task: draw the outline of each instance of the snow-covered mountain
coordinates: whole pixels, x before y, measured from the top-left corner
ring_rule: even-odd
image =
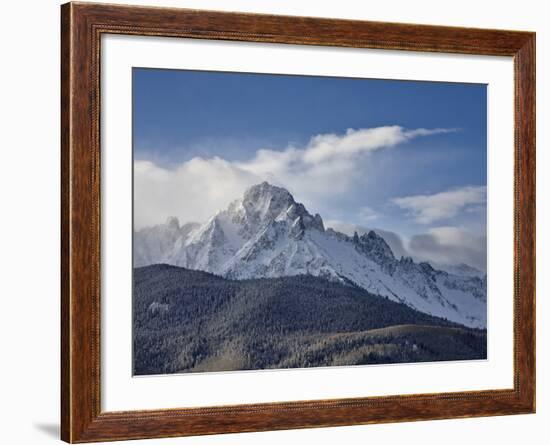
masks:
[[[410,257],[397,259],[384,239],[373,231],[360,236],[356,234],[352,237],[324,227],[320,214],[311,215],[302,204],[297,202],[287,190],[264,182],[248,189],[242,198],[231,203],[227,209],[219,212],[203,224],[187,224],[180,227],[176,218],[171,218],[164,224],[140,230],[134,234],[134,267],[163,263],[210,272],[229,278],[240,279],[289,276],[308,274],[359,286],[371,292],[405,304],[423,312],[472,327],[486,327],[486,277],[459,275],[435,269],[429,263],[415,263]]]

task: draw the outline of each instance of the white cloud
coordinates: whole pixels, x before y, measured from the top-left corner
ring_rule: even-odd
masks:
[[[399,126],[387,126],[375,128],[354,130],[350,129],[343,134],[323,134],[312,137],[304,147],[290,146],[283,150],[259,149],[250,159],[238,162],[227,161],[217,157],[207,159],[196,157],[173,168],[164,168],[150,161],[135,161],[134,177],[135,187],[135,224],[137,228],[162,222],[169,216],[178,216],[181,221],[203,221],[217,211],[227,206],[230,201],[241,195],[247,187],[264,180],[286,188],[314,211],[319,211],[330,201],[349,191],[356,181],[364,180],[365,172],[358,161],[373,151],[390,148],[415,138],[454,131],[447,129],[421,129],[407,130]],[[372,219],[376,214],[365,211],[366,220]]]
[[[364,206],[359,209],[358,214],[359,218],[364,222],[367,222],[375,220],[380,218],[381,215],[378,212],[367,206]]]
[[[427,129],[405,130],[399,126],[385,126],[382,127],[363,129],[358,130],[348,129],[344,136],[333,134],[325,134],[316,136],[311,139],[309,145],[302,151],[303,159],[306,163],[315,164],[344,156],[349,157],[366,152],[394,146],[416,137],[450,132],[455,130],[449,129]]]
[[[468,186],[460,188],[429,195],[417,195],[398,198],[394,198],[391,202],[408,211],[417,223],[428,224],[453,217],[463,210],[469,211],[473,209],[483,208],[486,202],[486,186]]]
[[[204,221],[211,216],[218,210],[226,207],[230,201],[241,194],[248,187],[256,183],[258,179],[228,162],[219,158],[207,159],[195,158],[174,169],[166,169],[148,161],[134,161],[134,192],[135,196],[134,211],[135,225],[137,229],[163,222],[170,216],[177,216],[182,222],[195,221]]]
[[[463,263],[473,266],[483,271],[486,271],[486,258],[487,240],[485,236],[476,235],[462,228],[454,227],[438,227],[430,229],[426,234],[413,236],[409,242],[408,249],[414,257],[423,260],[429,261],[435,264],[450,265],[455,265]]]

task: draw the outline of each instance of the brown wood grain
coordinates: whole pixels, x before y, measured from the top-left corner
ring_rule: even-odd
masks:
[[[61,437],[68,442],[83,442],[329,426],[527,413],[535,411],[535,34],[524,32],[264,15],[69,2],[61,7],[61,203],[61,233]],[[100,37],[105,33],[261,42],[508,56],[514,57],[515,75],[515,125],[514,320],[514,389],[504,390],[309,401],[189,409],[119,412],[102,412],[100,397],[100,148],[99,138],[100,88]]]

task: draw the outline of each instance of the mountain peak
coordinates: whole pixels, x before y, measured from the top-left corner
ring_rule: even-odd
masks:
[[[391,249],[384,239],[374,231],[370,229],[369,233],[365,233],[358,238],[356,231],[354,235],[353,240],[359,250],[373,258],[394,260],[394,256]]]
[[[244,220],[254,225],[271,221],[289,220],[291,223],[295,223],[299,218],[300,224],[296,227],[303,227],[303,229],[314,228],[324,232],[324,224],[319,214],[311,215],[302,203],[297,203],[290,192],[284,188],[275,186],[265,181],[255,185],[246,190],[241,201],[237,201],[231,204],[229,211],[235,214],[237,219],[242,221]]]
[[[165,225],[171,228],[178,230],[180,229],[180,225],[179,220],[178,218],[174,216],[171,216],[166,219]]]
[[[293,196],[284,188],[275,186],[265,181],[263,182],[252,186],[245,191],[243,201],[252,201],[256,202],[269,199],[287,203],[289,205],[295,202]]]
[[[295,201],[293,197],[286,189],[272,185],[265,181],[247,189],[244,194],[242,200],[236,208],[240,208],[240,212],[244,212],[244,218],[249,222],[253,224],[265,222],[276,219],[294,205]]]

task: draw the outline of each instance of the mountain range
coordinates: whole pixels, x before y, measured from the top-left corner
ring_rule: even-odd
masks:
[[[204,223],[188,223],[181,226],[176,217],[171,217],[164,223],[134,232],[134,268],[163,263],[193,270],[205,271],[232,280],[287,277],[302,275],[310,275],[341,284],[360,287],[372,294],[382,296],[421,312],[467,326],[482,329],[486,328],[487,282],[486,275],[478,273],[468,265],[439,269],[426,262],[416,262],[408,257],[396,258],[385,240],[374,231],[359,235],[349,236],[324,226],[323,220],[319,214],[312,214],[285,189],[264,182],[248,189],[241,198],[234,201],[224,210],[219,211]]]

